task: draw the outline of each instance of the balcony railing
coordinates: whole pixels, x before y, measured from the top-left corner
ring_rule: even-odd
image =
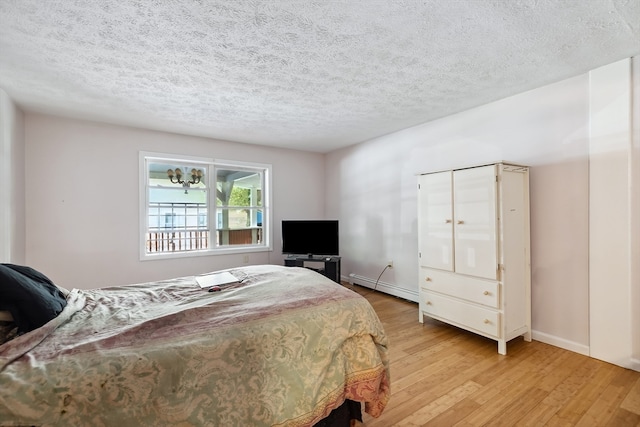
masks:
[[[207,211],[204,204],[196,203],[149,203],[149,229],[146,235],[146,253],[186,252],[233,245],[257,245],[263,243],[263,231],[262,226],[246,227],[220,228],[211,233],[206,224]],[[236,215],[233,219],[237,222],[243,218]],[[215,242],[210,241],[213,232],[215,238]]]
[[[210,231],[206,230],[192,230],[190,231],[152,231],[147,233],[146,238],[146,245],[147,253],[183,252],[201,250],[209,248]],[[255,228],[237,229],[221,229],[216,231],[216,246],[247,245],[254,245],[263,243],[263,231],[261,227],[253,227]]]
[[[200,250],[209,248],[209,240],[210,232],[207,230],[193,230],[191,231],[152,231],[147,233],[146,242],[147,253],[179,252]]]

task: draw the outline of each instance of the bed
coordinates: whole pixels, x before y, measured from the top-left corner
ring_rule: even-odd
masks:
[[[386,335],[374,311],[362,296],[306,268],[263,265],[228,270],[242,282],[225,286],[219,292],[208,292],[197,285],[193,276],[143,284],[87,290],[74,289],[65,295],[66,305],[52,320],[0,345],[0,425],[187,426],[298,426],[331,425],[325,421],[348,403],[362,402],[365,411],[375,418],[381,414],[389,398],[389,367]]]

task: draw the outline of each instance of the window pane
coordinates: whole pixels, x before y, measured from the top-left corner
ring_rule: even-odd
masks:
[[[218,231],[216,241],[217,246],[238,245],[256,245],[263,244],[262,209],[258,208],[262,205],[262,189],[263,175],[262,171],[221,168],[216,170],[217,206],[216,214]]]
[[[146,249],[148,253],[157,252],[170,252],[208,249],[210,232],[208,225],[207,204],[171,203],[149,203],[149,217]]]
[[[210,235],[207,212],[206,168],[201,165],[172,162],[149,162],[147,171],[148,181],[148,229],[146,234],[145,253],[172,252],[180,252],[206,249],[209,247]]]
[[[262,205],[261,195],[262,191],[262,173],[254,171],[225,169],[217,169],[216,174],[217,204],[224,206],[240,206],[245,207]]]
[[[217,225],[218,230],[216,242],[217,246],[234,245],[254,245],[263,243],[263,236],[262,223],[257,223],[257,218],[262,216],[261,209],[253,209],[219,208],[216,215],[218,224]]]
[[[148,171],[149,185],[151,187],[180,188],[187,190],[195,188],[201,189],[206,188],[206,169],[203,165],[183,163],[178,163],[150,162]]]

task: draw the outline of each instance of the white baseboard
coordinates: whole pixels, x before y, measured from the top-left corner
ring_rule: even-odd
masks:
[[[561,348],[581,354],[587,356],[589,356],[590,351],[589,346],[572,341],[567,340],[556,336],[533,330],[532,333],[532,339]]]
[[[385,293],[418,303],[418,291],[413,291],[402,288],[390,283],[378,281],[377,286],[375,280],[362,276],[351,273],[348,277],[342,277],[342,280],[347,281],[351,284],[355,284],[372,289],[375,289]]]
[[[533,330],[532,333],[532,339],[561,348],[581,354],[590,357],[590,349],[588,345],[581,344],[537,331]],[[613,364],[640,372],[640,359],[633,358],[629,358],[628,362],[618,363],[620,362],[605,361]]]

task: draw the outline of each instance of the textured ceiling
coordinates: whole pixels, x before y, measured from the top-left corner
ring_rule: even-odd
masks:
[[[234,141],[326,152],[428,121],[576,75],[623,58],[640,54],[640,0],[424,0],[338,0],[332,1],[268,0],[111,0],[89,1],[57,0],[1,0],[0,5],[0,85],[22,109]]]

